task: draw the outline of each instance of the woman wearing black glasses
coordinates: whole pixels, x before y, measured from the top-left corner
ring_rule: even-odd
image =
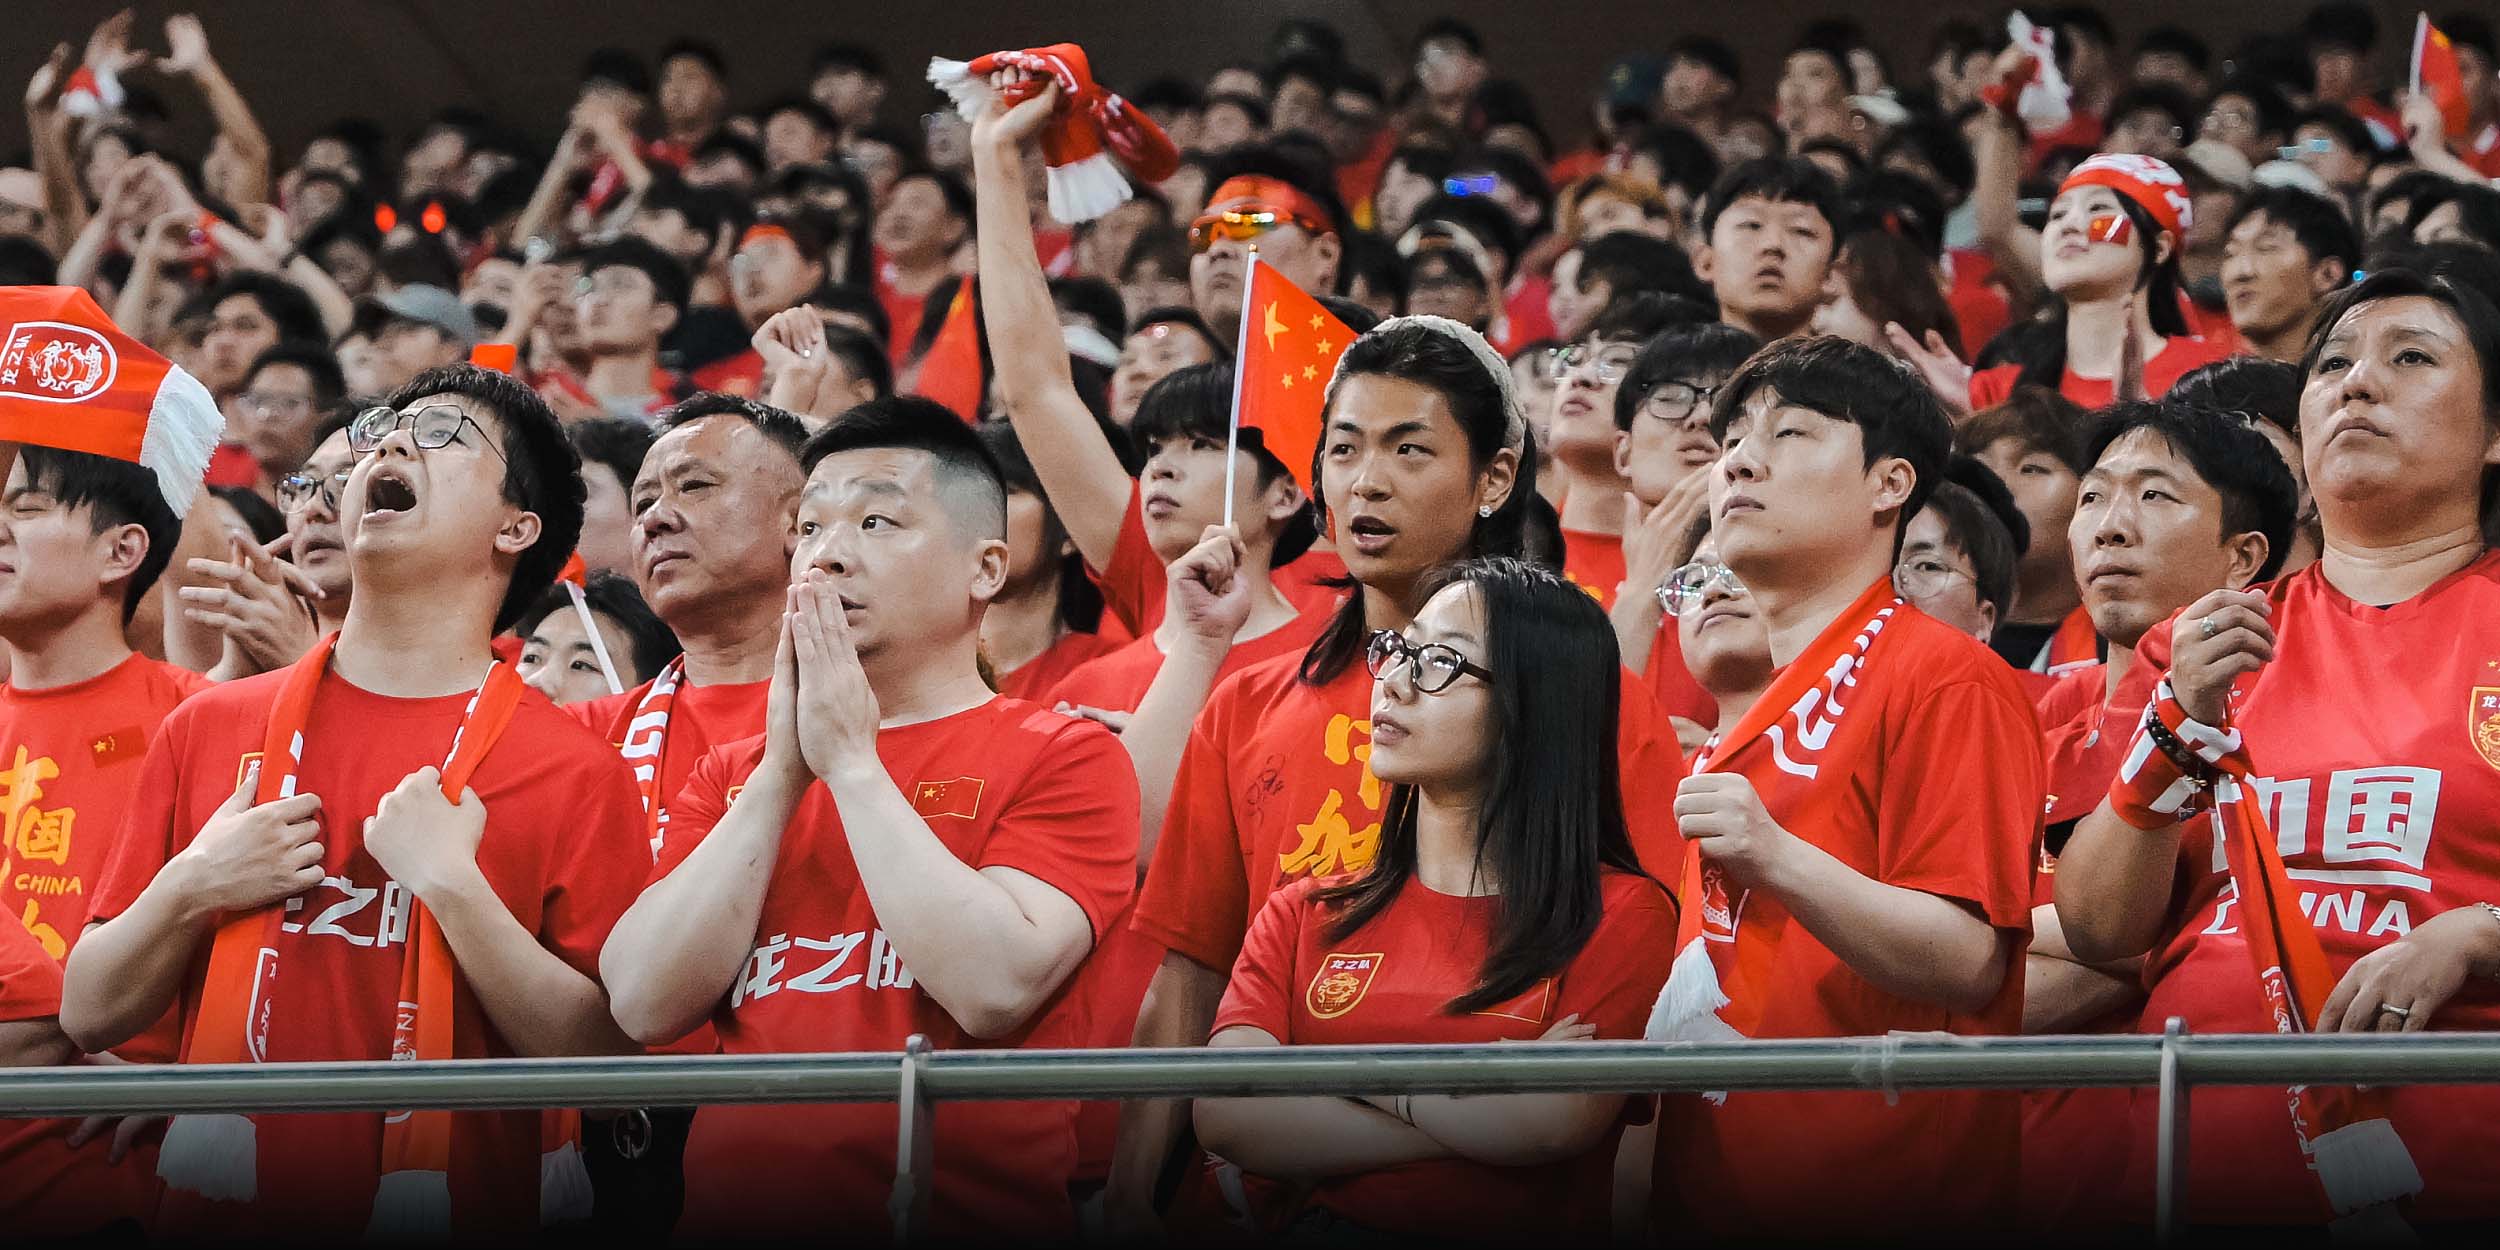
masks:
[[[1551,573],[1512,559],[1487,559],[1448,567],[1407,629],[1370,637],[1372,772],[1390,786],[1377,856],[1365,873],[1301,881],[1272,895],[1249,931],[1216,1020],[1212,1046],[1560,1040],[1639,1037],[1649,997],[1668,975],[1676,911],[1663,889],[1640,870],[1627,835],[1617,781],[1618,658],[1607,621],[1586,594]],[[1576,1239],[1604,1235],[1610,1170],[1626,1100],[1619,1095],[1533,1095],[1199,1100],[1195,1120],[1204,1145],[1249,1172],[1310,1187],[1300,1210],[1278,1213],[1297,1234]]]

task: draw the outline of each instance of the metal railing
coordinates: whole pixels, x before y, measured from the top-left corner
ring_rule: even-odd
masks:
[[[2167,1239],[2177,1232],[2190,1091],[2195,1086],[2500,1084],[2500,1033],[2426,1033],[2399,1035],[2190,1035],[2175,1018],[2164,1035],[1969,1038],[1922,1034],[1877,1038],[1768,1040],[1721,1044],[1614,1042],[1503,1045],[1315,1046],[1234,1049],[933,1051],[919,1037],[903,1052],[873,1053],[0,1069],[0,1117],[151,1113],[284,1112],[866,1102],[898,1104],[897,1234],[905,1239],[926,1226],[935,1102],[1391,1094],[2019,1089],[2143,1086],[2158,1089],[2156,1229]]]

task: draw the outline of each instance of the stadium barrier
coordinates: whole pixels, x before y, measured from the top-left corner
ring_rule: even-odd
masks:
[[[0,1069],[0,1117],[188,1113],[580,1108],[889,1101],[897,1105],[898,1165],[892,1205],[901,1239],[926,1228],[936,1102],[1385,1094],[1624,1093],[2149,1087],[2159,1090],[2156,1226],[2166,1240],[2175,1235],[2191,1090],[2194,1086],[2500,1084],[2500,1033],[2190,1035],[2175,1018],[2164,1034],[1972,1038],[1930,1034],[1706,1044],[1623,1042],[1192,1049],[933,1051],[917,1036],[904,1052],[218,1065],[127,1065]]]

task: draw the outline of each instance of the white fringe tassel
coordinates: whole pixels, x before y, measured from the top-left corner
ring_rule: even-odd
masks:
[[[568,1140],[541,1154],[541,1225],[550,1226],[586,1220],[593,1214],[593,1192],[580,1147],[576,1142]]]
[[[1068,165],[1050,167],[1047,172],[1048,196],[1051,214],[1062,223],[1072,224],[1092,220],[1110,211],[1131,198],[1134,193],[1124,173],[1108,152],[1099,153]]]
[[[2313,1138],[2310,1143],[2314,1165],[2335,1213],[2342,1217],[2422,1191],[2424,1181],[2408,1150],[2390,1122],[2382,1118],[2360,1121]]]
[[[170,1187],[216,1201],[249,1202],[257,1196],[255,1123],[247,1116],[235,1114],[193,1115],[176,1116],[170,1122],[159,1153],[158,1174]]]

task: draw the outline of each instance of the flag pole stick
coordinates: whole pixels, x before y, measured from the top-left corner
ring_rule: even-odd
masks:
[[[560,583],[565,586],[572,606],[583,627],[610,693],[615,694],[622,693],[625,689],[600,632],[582,587],[569,580]]]
[[[2426,12],[2417,14],[2417,23],[2409,54],[2409,76],[2408,97],[2418,97],[2422,92],[2422,57],[2427,38],[2428,17]]]
[[[1235,371],[1226,452],[1223,512],[1223,523],[1228,529],[1234,525],[1234,505],[1237,471],[1237,455],[1242,418],[1241,410],[1247,345],[1252,329],[1252,311],[1257,250],[1254,244],[1249,248],[1245,262],[1242,287],[1242,305],[1236,339]]]

